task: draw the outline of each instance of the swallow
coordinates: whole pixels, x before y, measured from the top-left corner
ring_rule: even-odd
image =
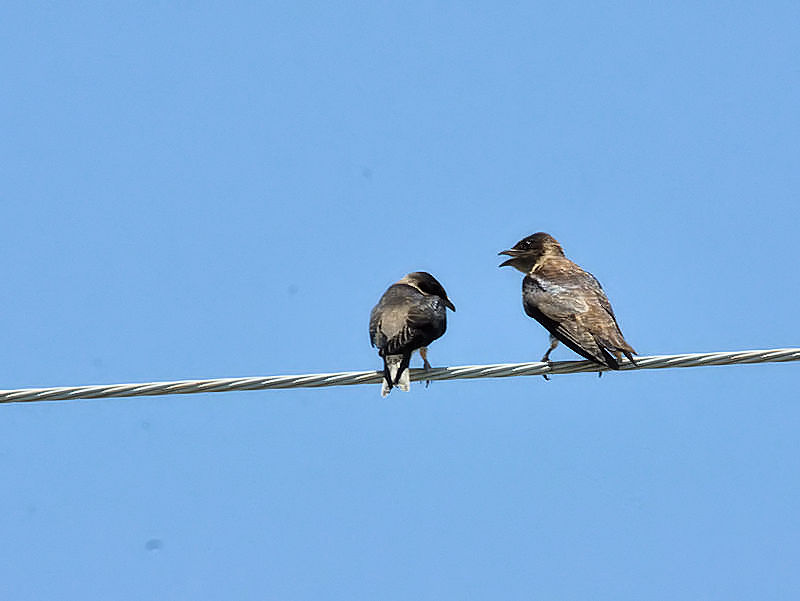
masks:
[[[418,349],[427,371],[431,367],[427,357],[427,348],[429,344],[443,335],[446,330],[446,308],[456,311],[443,287],[431,274],[424,272],[414,272],[408,274],[388,288],[371,312],[369,327],[371,345],[378,348],[379,356],[383,358],[384,365],[381,395],[385,398],[394,386],[408,392],[410,385],[409,364],[412,353]]]
[[[565,257],[562,247],[551,235],[540,232],[527,237],[515,244],[513,248],[499,253],[511,257],[500,265],[514,267],[525,275],[522,286],[523,306],[526,314],[539,322],[550,334],[550,346],[540,361],[548,363],[550,354],[560,342],[586,359],[614,370],[619,370],[622,354],[636,366],[633,356],[637,352],[625,341],[610,303],[598,280],[590,273]]]

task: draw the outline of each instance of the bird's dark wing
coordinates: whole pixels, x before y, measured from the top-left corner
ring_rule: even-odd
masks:
[[[370,316],[369,329],[370,340],[371,346],[376,347],[376,346],[380,347],[382,340],[382,334],[380,331],[381,313],[380,303],[372,309]]]
[[[443,335],[446,330],[446,305],[439,296],[424,295],[410,307],[407,319],[408,329],[414,332],[414,343],[419,345],[414,348],[426,346]]]
[[[523,295],[526,313],[532,307],[549,318],[555,320],[563,319],[575,314],[585,312],[588,308],[585,291],[581,289],[580,285],[561,274],[554,274],[558,277],[537,274],[526,276],[523,281]]]
[[[597,321],[596,325],[593,330],[602,352],[608,356],[607,349],[622,352],[635,366],[636,364],[632,356],[636,352],[625,340],[613,309],[600,283],[591,273],[581,270],[587,279],[587,287],[592,287],[598,306],[610,317],[610,321],[599,311],[593,312],[592,318]]]
[[[557,339],[575,352],[584,357],[604,365],[608,364],[606,358],[590,334],[580,327],[575,315],[585,312],[588,308],[581,298],[572,296],[567,288],[558,286],[543,278],[529,275],[523,279],[523,304],[526,314],[535,319]]]
[[[605,347],[614,348],[611,342],[617,338],[613,335],[606,335],[609,331],[618,332],[618,327],[608,300],[596,278],[568,260],[563,259],[543,266],[523,279],[523,301],[525,312],[539,322],[557,339],[577,353],[586,358],[615,369],[619,367],[618,363]]]
[[[606,295],[602,286],[595,276],[587,271],[582,271],[586,279],[587,287],[593,288],[598,302],[603,309],[613,318],[614,322],[618,327],[617,321],[612,307]]]

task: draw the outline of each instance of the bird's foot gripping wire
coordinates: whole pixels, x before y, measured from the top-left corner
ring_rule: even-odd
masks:
[[[420,355],[422,357],[424,365],[423,367],[424,371],[428,371],[432,369],[432,367],[427,358],[427,347],[423,347],[419,349]],[[430,384],[431,380],[425,380],[425,387],[428,388]]]
[[[549,356],[550,352],[551,349],[542,357],[541,362],[545,363],[550,364]],[[542,376],[546,381],[550,381],[550,376],[547,374],[542,374]]]
[[[550,352],[551,349],[542,357],[541,362],[545,363],[550,364],[549,356]],[[546,381],[550,381],[550,376],[547,374],[542,374],[542,376]]]
[[[552,351],[558,346],[559,342],[555,337],[551,335],[550,338],[550,345],[548,349],[542,358],[541,362],[550,364],[549,356]],[[546,381],[550,381],[550,377],[546,374],[541,374]]]

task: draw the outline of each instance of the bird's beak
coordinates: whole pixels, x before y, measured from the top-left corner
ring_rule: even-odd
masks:
[[[508,256],[512,258],[505,261],[499,265],[499,267],[508,266],[514,266],[514,258],[520,256],[521,251],[510,249],[509,250],[505,250],[498,253],[498,255],[504,255]]]
[[[456,309],[452,302],[448,299],[450,298],[446,298],[445,297],[444,302],[447,308],[451,309],[454,313],[456,310]]]

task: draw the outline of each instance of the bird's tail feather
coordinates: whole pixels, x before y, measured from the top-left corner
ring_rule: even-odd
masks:
[[[393,376],[390,367],[388,358],[384,358],[384,365],[382,386],[381,393],[381,397],[386,397],[390,392],[393,385]]]
[[[635,353],[632,348],[629,347],[627,348],[620,349],[621,351],[625,356],[634,366],[638,367],[638,365],[634,359],[632,353]]]
[[[404,392],[408,392],[410,389],[410,372],[407,366],[399,374],[395,381],[395,386]]]
[[[619,361],[623,354],[634,366],[638,366],[632,356],[636,351],[623,340],[621,342],[599,337],[594,338],[607,362],[608,367],[616,370],[620,369]],[[612,354],[616,355],[616,358]]]
[[[619,370],[620,368],[619,364],[615,357],[601,344],[598,347],[603,358],[604,362],[606,366],[613,370]]]
[[[410,379],[409,368],[411,353],[402,356],[394,381],[394,385],[406,392],[408,392],[410,388]]]
[[[387,396],[392,388],[396,387],[405,392],[410,391],[410,374],[408,368],[410,360],[410,355],[389,355],[384,358],[384,374],[381,393],[382,397]]]

